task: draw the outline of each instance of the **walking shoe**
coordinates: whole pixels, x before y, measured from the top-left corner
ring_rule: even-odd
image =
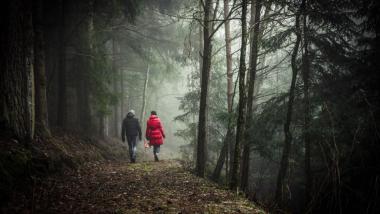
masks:
[[[154,158],[157,163],[159,160],[157,155],[155,155]]]

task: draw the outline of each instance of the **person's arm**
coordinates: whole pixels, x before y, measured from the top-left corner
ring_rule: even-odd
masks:
[[[164,129],[160,120],[159,125],[159,129],[164,139],[166,137],[164,133]]]
[[[122,126],[122,141],[125,142],[125,135],[126,129],[125,124],[123,119]]]

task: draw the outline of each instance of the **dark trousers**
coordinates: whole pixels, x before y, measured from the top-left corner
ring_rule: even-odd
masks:
[[[160,145],[154,145],[153,148],[153,152],[155,156],[159,154],[158,153],[160,152]]]
[[[134,161],[136,158],[136,150],[137,140],[137,136],[127,136],[127,140],[129,148],[129,152],[131,161]]]
[[[153,152],[155,160],[155,161],[159,161],[158,155],[160,151],[160,145],[154,145],[153,148]]]

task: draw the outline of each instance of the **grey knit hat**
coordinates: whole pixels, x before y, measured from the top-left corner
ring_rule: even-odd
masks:
[[[127,113],[130,114],[133,116],[135,115],[135,111],[132,109]]]

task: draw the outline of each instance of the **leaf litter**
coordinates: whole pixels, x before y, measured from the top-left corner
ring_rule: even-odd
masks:
[[[25,208],[19,212],[24,213],[68,213],[165,213],[266,213],[246,199],[219,187],[210,181],[198,177],[183,169],[178,161],[172,160],[165,160],[158,162],[141,162],[135,163],[110,161],[106,162],[97,162],[87,163],[77,170],[73,171],[66,171],[65,174],[49,178],[34,190],[35,195]]]

